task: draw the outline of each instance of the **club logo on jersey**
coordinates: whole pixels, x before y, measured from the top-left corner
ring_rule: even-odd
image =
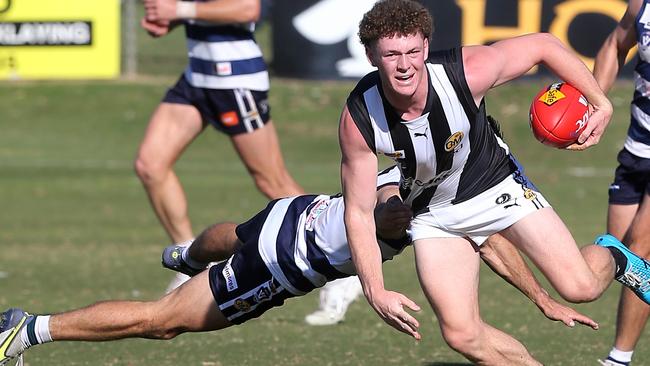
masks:
[[[532,189],[528,188],[526,188],[523,195],[524,197],[525,198],[529,200],[533,200],[536,198],[536,194],[535,193]]]
[[[234,303],[233,306],[238,310],[242,312],[246,312],[250,310],[252,308],[251,307],[250,303],[246,301],[241,299],[237,299]]]
[[[305,226],[306,230],[312,231],[314,223],[317,217],[325,211],[328,206],[329,201],[325,200],[321,200],[316,203],[314,207],[310,210],[309,214],[305,220]]]
[[[228,127],[232,127],[237,125],[239,122],[239,118],[236,112],[234,111],[227,111],[229,112],[222,113],[220,117],[221,120],[224,126]]]
[[[566,97],[563,93],[559,90],[564,83],[553,83],[549,88],[538,100],[544,103],[549,106]]]
[[[215,72],[220,76],[225,76],[232,75],[232,67],[230,62],[217,62],[215,65]]]
[[[224,267],[222,271],[222,274],[226,282],[227,288],[228,291],[231,292],[237,289],[238,287],[237,281],[233,270],[231,265],[232,257],[228,261]]]
[[[461,143],[464,136],[464,134],[462,131],[458,131],[453,134],[446,140],[445,145],[445,151],[449,152],[453,151],[457,151],[456,150],[457,147],[461,146]]]
[[[405,154],[404,150],[397,150],[399,151],[391,152],[383,152],[383,156],[384,155],[394,160],[403,159],[405,158]]]

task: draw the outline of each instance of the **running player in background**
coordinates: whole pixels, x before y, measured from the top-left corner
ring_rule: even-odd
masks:
[[[616,170],[614,180],[609,189],[609,203],[607,225],[608,232],[618,238],[632,250],[645,258],[650,258],[650,50],[648,41],[650,14],[650,0],[630,0],[627,9],[619,23],[598,52],[594,68],[594,75],[600,86],[605,92],[609,91],[630,50],[638,45],[638,60],[635,70],[635,90],[631,105],[630,125],[623,149],[618,154],[619,165]],[[634,350],[650,315],[650,307],[638,298],[630,290],[623,288],[620,298],[617,319],[616,334],[613,347],[607,358],[599,363],[609,366],[630,366]]]
[[[181,154],[208,124],[229,136],[232,144],[261,192],[271,199],[304,193],[302,189],[292,178],[285,167],[276,132],[271,120],[268,99],[269,80],[266,63],[253,35],[254,26],[260,15],[260,0],[208,0],[200,1],[144,0],[145,16],[140,23],[154,38],[166,35],[178,24],[185,26],[189,59],[188,66],[177,82],[167,93],[151,117],[135,161],[135,169],[148,195],[155,212],[172,242],[179,243],[193,239],[185,193],[172,167]],[[177,286],[185,277],[171,283],[170,288]]]
[[[359,35],[369,60],[378,70],[365,76],[352,91],[342,112],[339,133],[342,156],[341,170],[347,235],[351,253],[368,302],[385,323],[419,340],[419,323],[405,308],[420,309],[408,296],[385,289],[373,218],[375,173],[380,153],[395,160],[401,170],[400,195],[415,213],[409,230],[414,242],[416,266],[422,288],[437,316],[443,337],[449,346],[472,362],[483,365],[540,365],[520,342],[481,320],[478,301],[479,261],[477,250],[491,234],[500,233],[531,259],[565,300],[583,303],[597,299],[614,278],[635,289],[638,295],[650,302],[650,270],[646,263],[610,235],[598,237],[597,244],[579,248],[568,229],[541,194],[518,168],[493,123],[488,119],[484,99],[489,90],[523,75],[535,65],[542,64],[583,93],[594,108],[587,127],[572,149],[584,149],[598,142],[612,115],[612,106],[585,65],[551,34],[530,34],[496,42],[488,46],[468,46],[429,53],[429,41],[432,31],[432,17],[422,4],[408,0],[384,0],[376,3],[360,22]]]
[[[189,247],[171,246],[165,249],[163,259],[164,266],[195,276],[186,283],[157,301],[105,301],[72,311],[51,315],[30,315],[19,309],[9,309],[0,315],[0,366],[16,357],[32,346],[53,341],[104,341],[135,337],[154,339],[170,339],[184,332],[199,332],[216,330],[243,323],[262,314],[270,308],[282,305],[286,299],[303,295],[331,280],[355,274],[347,243],[343,216],[344,202],[340,195],[305,195],[272,201],[265,209],[243,224],[221,223],[206,229]],[[553,300],[540,286],[515,248],[507,242],[496,241],[482,248],[483,258],[494,270],[528,296],[550,320],[558,320],[571,327],[577,322],[596,329],[598,325],[593,320]],[[399,173],[393,169],[382,172],[377,179],[377,206],[375,213],[377,232],[382,260],[388,260],[402,251],[411,242],[406,232],[413,212],[397,197]],[[205,271],[206,263],[222,261]]]

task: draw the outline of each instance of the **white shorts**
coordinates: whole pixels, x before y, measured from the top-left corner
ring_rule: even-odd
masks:
[[[428,211],[417,216],[412,220],[410,231],[413,241],[421,239],[436,238],[450,238],[459,237],[471,239],[476,245],[480,245],[491,235],[507,228],[530,213],[550,205],[538,190],[524,176],[513,174],[495,186],[469,200],[453,205],[438,208],[430,207]]]

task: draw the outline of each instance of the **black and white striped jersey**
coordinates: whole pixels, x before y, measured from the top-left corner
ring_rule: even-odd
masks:
[[[487,119],[484,100],[477,108],[465,79],[461,48],[435,52],[426,64],[430,83],[425,109],[420,117],[407,121],[402,120],[384,96],[377,71],[368,74],[362,79],[348,97],[347,107],[352,118],[372,152],[392,158],[401,169],[400,193],[405,202],[411,206],[415,214],[423,213],[430,207],[441,207],[466,201],[498,183],[517,169],[509,157],[509,147],[501,140]]]

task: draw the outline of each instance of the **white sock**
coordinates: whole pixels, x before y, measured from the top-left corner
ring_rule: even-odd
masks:
[[[22,344],[25,349],[38,344],[52,342],[49,326],[50,315],[46,315],[44,316],[35,316],[35,318],[31,320],[21,329],[20,338]]]
[[[208,263],[197,261],[191,258],[189,254],[189,249],[195,239],[191,239],[191,240],[181,243],[177,244],[184,247],[181,253],[181,257],[186,264],[195,269],[199,270],[204,269],[207,267]]]
[[[613,347],[609,354],[609,357],[613,358],[614,360],[627,363],[631,362],[634,351],[623,351],[619,350],[615,347]]]

